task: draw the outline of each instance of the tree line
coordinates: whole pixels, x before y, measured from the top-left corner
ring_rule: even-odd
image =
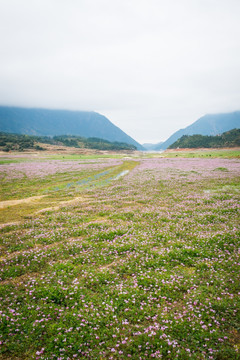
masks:
[[[77,136],[64,135],[51,137],[47,136],[37,136],[17,134],[8,133],[0,132],[0,149],[7,152],[12,151],[23,151],[28,149],[37,150],[45,150],[43,146],[47,144],[79,148],[85,148],[101,150],[136,150],[136,146],[122,142],[111,142],[107,140],[99,138],[91,137],[93,138],[88,138]],[[44,144],[42,146],[38,144]]]

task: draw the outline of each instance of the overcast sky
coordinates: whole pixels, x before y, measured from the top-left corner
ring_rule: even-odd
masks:
[[[146,142],[158,142],[167,138],[175,131],[190,124],[206,113],[224,112],[240,110],[240,0],[0,0],[0,104],[33,107],[41,107],[80,110],[94,110],[108,117],[112,122],[141,143]]]

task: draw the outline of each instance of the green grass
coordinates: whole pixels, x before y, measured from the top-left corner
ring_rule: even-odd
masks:
[[[1,159],[0,161],[0,165],[2,165],[14,163],[18,163],[19,161],[17,159],[13,160],[7,159]]]
[[[187,151],[181,150],[168,152],[164,152],[159,155],[162,157],[173,158],[177,157],[181,158],[240,158],[240,150],[228,150],[230,149],[224,150],[226,149],[218,150],[209,150],[203,149],[205,150],[199,150]]]
[[[94,171],[82,171],[78,172],[58,173],[41,178],[30,178],[25,176],[20,179],[13,179],[10,181],[7,179],[2,181],[0,192],[0,197],[1,201],[7,200],[27,198],[32,196],[43,195],[57,187],[63,187],[67,185],[71,181],[76,181],[87,176],[95,175],[98,172]]]
[[[118,153],[120,154],[91,154],[81,155],[77,154],[61,155],[63,154],[55,155],[48,155],[44,156],[46,159],[51,160],[79,160],[98,159],[103,159],[114,158],[121,159],[129,155],[127,155],[123,153]]]
[[[155,159],[146,170],[139,170],[138,161],[129,161],[112,168],[112,172],[88,186],[78,188],[65,186],[70,179],[73,183],[78,180],[79,173],[60,174],[46,179],[32,179],[29,184],[31,194],[43,193],[48,182],[49,193],[44,200],[50,205],[54,205],[65,199],[74,199],[77,194],[82,197],[81,201],[37,214],[32,203],[30,210],[23,206],[18,212],[25,212],[19,224],[4,226],[0,231],[0,300],[1,304],[0,323],[1,358],[6,359],[142,359],[207,359],[226,360],[239,358],[240,337],[239,328],[239,240],[240,236],[239,217],[239,178],[237,166],[235,171],[218,170],[207,173],[201,169],[184,170],[156,168]],[[9,197],[11,188],[16,192],[19,199],[24,197],[27,190],[27,178],[9,184]],[[131,175],[103,183],[110,177],[116,176],[122,170],[129,170]],[[53,191],[58,186],[62,186],[62,191]],[[87,176],[92,176],[95,172],[90,170]]]
[[[15,179],[2,181],[2,186],[0,192],[0,197],[1,201],[12,200],[18,199],[19,200],[29,198],[35,196],[42,196],[42,198],[28,203],[22,203],[0,209],[0,224],[18,221],[34,214],[44,208],[60,206],[64,202],[73,200],[92,187],[99,187],[108,185],[120,173],[126,170],[130,171],[139,163],[134,161],[126,161],[121,165],[106,168],[101,171],[91,170],[78,172],[80,171],[62,173],[58,173],[41,178],[32,178],[24,177],[20,179]],[[100,173],[101,177],[97,177]]]

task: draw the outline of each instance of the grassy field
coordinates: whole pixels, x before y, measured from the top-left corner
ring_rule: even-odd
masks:
[[[161,155],[164,157],[173,157],[194,158],[240,158],[240,149],[203,149],[199,150],[195,149],[183,149],[175,150],[177,149],[173,150],[168,150]]]
[[[239,235],[240,161],[237,154],[229,156],[213,153],[208,156],[169,157],[169,153],[150,155],[107,157],[78,157],[74,155],[64,159],[58,155],[40,159],[8,156],[7,162],[1,162],[0,221],[1,225],[0,236],[0,359],[150,359],[240,359],[239,307],[240,303],[239,261]]]

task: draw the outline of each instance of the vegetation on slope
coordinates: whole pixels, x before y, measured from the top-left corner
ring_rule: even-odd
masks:
[[[103,138],[111,142],[116,141],[135,145],[139,150],[143,150],[143,147],[119,128],[112,123],[109,119],[102,115],[93,111],[80,111],[58,110],[43,109],[0,106],[0,132],[14,133],[38,136],[60,136],[64,134],[82,136],[86,138],[93,137]]]
[[[165,150],[176,141],[184,135],[191,135],[198,134],[206,136],[206,135],[211,136],[215,136],[217,135],[233,129],[240,128],[240,111],[236,111],[231,113],[213,114],[209,114],[202,117],[190,125],[183,129],[180,129],[173,134],[163,143],[154,148],[157,150]]]
[[[53,138],[45,136],[32,136],[28,135],[12,134],[0,132],[0,149],[7,152],[12,150],[23,151],[27,149],[44,150],[44,148],[37,143],[57,145],[61,145],[78,148],[86,148],[102,150],[136,150],[136,147],[134,145],[121,142],[111,142],[107,140],[98,138],[87,138],[76,136],[70,136],[66,135],[53,137]]]
[[[228,131],[220,135],[214,136],[204,136],[199,134],[188,136],[190,135],[184,135],[167,148],[170,148],[168,149],[183,148],[215,148],[232,147],[236,147],[240,146],[240,129],[235,129]]]

